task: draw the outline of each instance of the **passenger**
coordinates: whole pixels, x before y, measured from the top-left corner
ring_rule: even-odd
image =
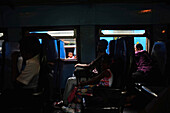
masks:
[[[35,37],[28,37],[21,39],[19,43],[20,43],[20,52],[23,59],[21,71],[19,68],[18,71],[19,69],[19,74],[17,78],[16,79],[17,86],[20,88],[29,89],[36,89],[38,86],[38,82],[40,66],[40,44],[39,40]],[[17,63],[16,66],[17,68]]]
[[[13,72],[17,75],[12,76],[15,77],[14,88],[12,89],[8,89],[3,92],[1,96],[1,105],[3,105],[2,108],[7,109],[11,106],[18,108],[18,107],[21,108],[28,107],[28,103],[32,102],[32,94],[35,94],[37,90],[38,86],[39,75],[40,65],[40,58],[39,60],[40,54],[40,44],[38,39],[35,38],[37,37],[24,37],[26,38],[22,38],[19,43],[20,45],[20,53],[18,52],[13,53],[12,56],[14,61],[11,62],[15,64],[12,64],[14,68],[12,68]],[[14,69],[17,69],[17,71],[14,71]],[[22,58],[20,56],[21,54]],[[19,63],[22,62],[21,64]],[[14,103],[16,104],[13,104]]]
[[[66,112],[74,111],[75,108],[76,110],[76,112],[81,112],[81,105],[82,95],[91,96],[93,95],[93,88],[96,87],[102,86],[105,87],[110,87],[112,86],[113,76],[113,75],[110,69],[109,70],[110,66],[110,60],[109,55],[108,57],[104,59],[101,63],[101,71],[103,71],[96,76],[87,81],[80,82],[78,85],[78,89],[77,90],[74,97],[75,97],[74,99],[69,102],[71,106],[72,107],[64,107],[63,105],[62,109]],[[99,99],[102,101],[102,98]],[[75,86],[76,87],[77,89],[77,86]],[[75,107],[76,104],[76,109]]]
[[[102,60],[105,60],[103,59],[108,58],[108,54],[106,52],[107,47],[108,43],[107,40],[106,40],[102,39],[104,40],[99,40],[97,47],[97,49],[98,55],[96,59],[89,64],[76,64],[75,67],[86,67],[90,70],[92,70],[93,74],[94,72],[96,76],[97,73],[101,73],[101,64]],[[67,80],[65,88],[63,95],[63,100],[60,102],[56,102],[54,103],[54,107],[55,107],[59,108],[57,107],[63,104],[60,104],[64,102],[64,105],[68,105],[68,101],[67,99],[72,89],[75,85],[77,85],[76,77],[74,75],[73,77],[69,77]]]
[[[134,48],[135,48],[135,58],[136,66],[136,70],[133,74],[132,72],[132,77],[135,83],[136,82],[143,82],[148,78],[147,75],[151,72],[152,66],[152,60],[149,55],[147,51],[143,50],[143,48],[142,44],[138,43],[139,44],[136,44]]]
[[[83,81],[78,84],[78,86],[82,86],[95,84],[99,82],[99,85],[111,87],[112,83],[113,76],[112,73],[109,68],[110,68],[110,58],[109,55],[106,59],[106,56],[101,63],[101,70],[102,72],[97,75],[98,76],[93,77],[89,80],[87,81]]]
[[[101,41],[100,39],[97,46],[97,50],[98,54],[97,52],[97,58],[95,60],[88,64],[79,64],[79,63],[74,66],[77,67],[88,67],[90,69],[95,69],[96,67],[97,72],[98,70],[100,74],[101,69],[100,65],[101,63],[101,59],[102,59],[106,56],[107,58],[108,54],[107,55],[106,51],[108,44],[107,40],[103,39]]]
[[[68,58],[66,59],[75,59],[72,52],[68,52]]]
[[[134,89],[135,87],[135,83],[145,83],[149,81],[150,80],[149,77],[151,76],[148,74],[152,72],[152,60],[147,51],[143,50],[143,48],[142,44],[139,43],[134,45],[135,53],[134,61],[135,65],[134,67],[137,67],[133,70],[135,70],[132,74],[130,79],[128,81],[128,90],[129,92],[126,98],[125,106],[127,107],[128,106],[132,106],[135,99],[137,98],[136,89]]]

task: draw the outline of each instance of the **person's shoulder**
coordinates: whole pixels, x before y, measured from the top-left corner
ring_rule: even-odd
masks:
[[[101,57],[106,57],[110,56],[106,53],[104,54],[102,54]]]
[[[40,55],[38,54],[36,55],[26,61],[30,63],[38,62],[39,64],[40,59]]]
[[[136,52],[135,51],[135,55],[138,55],[147,54],[149,53],[145,50],[141,50]]]
[[[110,57],[107,53],[102,56],[104,58],[110,58]]]

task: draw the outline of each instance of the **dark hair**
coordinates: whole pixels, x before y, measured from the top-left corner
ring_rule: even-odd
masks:
[[[32,53],[33,55],[34,56],[39,53],[40,53],[41,46],[39,41],[38,38],[31,36],[27,37],[25,37],[20,40],[19,42],[20,46],[20,50],[21,50],[28,53]]]
[[[108,41],[104,39],[100,40],[99,39],[98,45],[104,47],[102,48],[107,49],[108,43]]]
[[[143,48],[142,44],[138,43],[137,45],[136,43],[136,48],[142,50],[143,50]]]

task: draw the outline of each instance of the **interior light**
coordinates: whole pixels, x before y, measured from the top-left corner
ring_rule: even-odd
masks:
[[[166,31],[167,30],[162,30],[163,35]]]
[[[151,13],[152,11],[152,9],[145,9],[147,10],[142,10],[138,12],[140,13]]]

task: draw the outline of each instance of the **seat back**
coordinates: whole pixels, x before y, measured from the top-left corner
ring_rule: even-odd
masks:
[[[133,71],[134,65],[133,66],[134,62],[134,44],[133,44],[134,42],[132,37],[123,37],[123,38],[116,40],[112,40],[109,44],[110,55],[113,62],[111,66],[111,69],[114,76],[113,85],[114,88],[125,88],[127,85],[130,78],[130,76]]]
[[[40,66],[39,77],[38,86],[40,89],[44,89],[48,83],[48,79],[49,69],[47,62],[47,58],[45,50],[45,48],[46,47],[42,46],[40,56]]]
[[[2,62],[1,62],[2,64],[0,76],[1,76],[1,83],[2,87],[1,85],[2,89],[6,90],[4,89],[11,89],[15,86],[13,86],[13,82],[12,80],[16,77],[12,76],[11,75],[12,71],[11,68],[12,60],[11,56],[14,52],[19,51],[19,43],[17,42],[4,41],[3,43],[3,47],[2,50],[3,48]]]
[[[164,82],[164,81],[166,78],[165,74],[165,70],[167,59],[167,55],[166,44],[163,42],[155,42],[152,49],[151,54],[151,55],[153,62],[153,71],[152,69],[153,73],[152,80],[153,81],[159,84],[161,83],[159,82]]]
[[[110,54],[111,52],[110,56],[113,62],[114,62],[111,66],[111,70],[113,73],[114,78],[112,86],[114,88],[124,88],[125,84],[125,80],[126,70],[127,67],[126,66],[127,58],[126,53],[127,55],[126,50],[126,45],[125,40],[121,39],[119,39],[117,40],[111,41],[110,46]]]
[[[152,49],[151,56],[153,60],[155,66],[158,67],[158,70],[159,68],[162,76],[165,72],[165,68],[167,57],[167,53],[166,46],[164,42],[155,42]]]
[[[57,40],[50,39],[46,40],[44,38],[44,43],[43,43],[46,48],[43,48],[47,50],[46,51],[47,60],[52,62],[58,59],[59,56],[58,55]]]
[[[58,66],[59,68],[58,61],[58,52],[56,46],[58,45],[54,43],[57,43],[57,40],[49,39],[43,39],[42,41],[42,45],[40,57],[41,57],[40,60],[40,64],[39,81],[39,89],[42,90],[43,90],[44,95],[45,99],[50,100],[55,99],[55,96],[56,92],[55,94],[56,90],[55,92],[57,85],[57,80],[56,80],[58,76]]]

